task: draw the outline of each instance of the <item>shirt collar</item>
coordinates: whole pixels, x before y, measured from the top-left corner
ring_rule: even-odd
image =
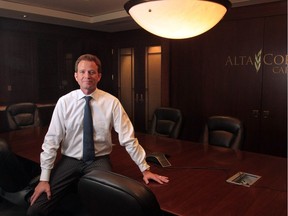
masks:
[[[88,95],[86,95],[80,90],[82,89],[78,89],[77,94],[78,100],[81,100],[82,99],[86,96],[91,96],[94,100],[96,97],[96,95],[98,91],[97,87],[95,90],[95,91]]]

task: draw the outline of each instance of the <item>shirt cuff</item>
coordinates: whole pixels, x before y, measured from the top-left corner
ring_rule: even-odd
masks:
[[[140,171],[143,172],[146,170],[150,170],[150,167],[146,161],[141,164],[139,166]]]
[[[43,169],[42,169],[40,177],[40,181],[49,181],[50,177],[51,170]]]

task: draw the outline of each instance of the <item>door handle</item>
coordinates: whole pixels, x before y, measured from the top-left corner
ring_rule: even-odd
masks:
[[[144,96],[145,95],[136,93],[135,98],[136,103],[143,103],[144,101]]]
[[[139,102],[142,103],[144,102],[144,98],[143,94],[140,94],[140,97]]]
[[[259,114],[260,114],[259,110],[252,110],[252,116],[255,118],[259,118]]]
[[[266,119],[269,117],[270,113],[270,111],[266,110],[264,111],[263,112],[263,118]]]

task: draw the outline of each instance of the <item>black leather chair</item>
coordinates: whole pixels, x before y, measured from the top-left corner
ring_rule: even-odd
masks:
[[[182,114],[180,110],[178,109],[167,107],[160,107],[155,110],[155,111],[153,115],[151,127],[151,134],[154,135],[164,136],[174,138],[178,138],[181,129],[182,123]]]
[[[39,126],[40,124],[39,112],[37,107],[35,103],[20,103],[12,104],[6,107],[6,112],[7,122],[10,130],[22,129],[23,128]]]
[[[234,150],[240,149],[242,144],[243,138],[243,127],[242,122],[238,119],[233,117],[225,116],[212,116],[210,117],[209,117],[205,126],[203,138],[203,142],[207,144],[229,148],[236,149]]]
[[[33,191],[35,186],[38,182],[40,171],[40,165],[29,160],[17,156],[11,152],[7,143],[5,140],[0,138],[0,197],[10,202],[20,206],[28,207],[29,203],[28,201]]]
[[[30,203],[29,200],[35,188],[38,183],[41,169],[39,164],[24,158],[20,157],[16,155],[11,151],[10,152],[9,146],[5,140],[0,138],[0,198],[8,201],[18,206],[24,207],[22,209],[27,209]],[[53,214],[53,216],[59,216],[67,215],[88,216],[82,213],[83,209],[81,208],[80,201],[79,197],[77,193],[77,185],[75,185],[75,191],[71,190],[71,193],[64,197],[57,208]]]
[[[87,209],[90,216],[138,216],[158,216],[163,215],[158,202],[155,196],[149,188],[143,184],[130,178],[112,172],[97,170],[98,171],[93,171],[88,175],[81,178],[78,185],[78,192],[83,202],[83,206]]]

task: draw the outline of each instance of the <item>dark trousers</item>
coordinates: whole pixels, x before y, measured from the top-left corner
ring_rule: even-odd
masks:
[[[51,199],[49,201],[47,198],[47,194],[43,193],[36,201],[33,205],[28,208],[27,213],[28,216],[48,216],[55,215],[55,211],[60,204],[64,197],[74,190],[75,192],[75,187],[82,176],[87,174],[93,170],[97,169],[108,170],[113,170],[110,161],[109,156],[104,156],[96,157],[93,163],[87,164],[81,160],[79,160],[65,156],[62,157],[53,170],[52,169],[50,180]],[[72,204],[71,208],[73,208],[73,204]]]

